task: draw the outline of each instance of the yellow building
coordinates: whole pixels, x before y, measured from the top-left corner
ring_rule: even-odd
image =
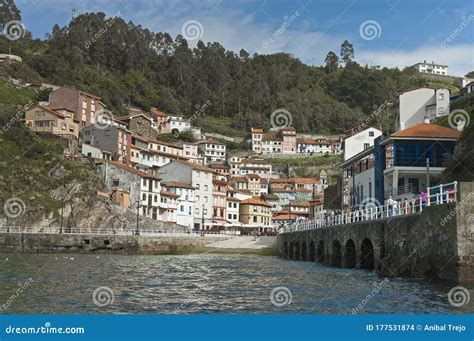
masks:
[[[62,108],[58,109],[51,109],[51,108],[39,105],[35,105],[25,112],[25,123],[32,131],[40,133],[47,133],[67,138],[78,138],[79,134],[79,127],[78,122],[74,120],[74,113],[67,109]]]
[[[240,222],[244,224],[244,226],[260,232],[264,232],[268,229],[272,227],[272,215],[271,211],[272,205],[258,199],[258,198],[253,197],[241,201],[239,211],[240,218]]]

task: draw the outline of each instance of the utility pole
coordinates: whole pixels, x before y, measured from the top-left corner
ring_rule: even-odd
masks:
[[[428,158],[426,158],[426,188],[430,187],[430,167],[429,163],[430,159]]]

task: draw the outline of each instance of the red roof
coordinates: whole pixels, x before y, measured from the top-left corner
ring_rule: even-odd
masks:
[[[411,137],[440,138],[444,138],[457,139],[461,134],[461,132],[455,129],[445,127],[434,124],[420,123],[413,126],[403,130],[397,132],[392,134],[391,137]]]
[[[241,201],[241,205],[244,204],[248,204],[261,206],[272,207],[272,205],[262,201],[253,197],[245,200],[243,200]]]
[[[165,113],[161,111],[156,108],[151,108],[150,113],[154,114],[156,116],[162,117],[166,117],[169,116]]]

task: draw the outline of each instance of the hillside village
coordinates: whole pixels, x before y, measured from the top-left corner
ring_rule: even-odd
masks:
[[[252,127],[250,133],[250,151],[246,154],[230,152],[224,141],[209,137],[193,124],[192,119],[168,114],[156,107],[147,111],[134,107],[128,107],[128,115],[114,115],[96,95],[65,86],[42,84],[50,91],[48,100],[31,105],[25,112],[25,124],[31,131],[44,136],[53,136],[68,141],[63,157],[74,160],[89,159],[107,187],[107,192],[98,194],[123,207],[136,210],[138,214],[155,220],[175,223],[196,232],[273,235],[281,226],[304,220],[321,220],[331,212],[360,209],[369,204],[384,204],[389,198],[400,201],[413,200],[429,186],[435,184],[444,170],[444,160],[452,155],[463,126],[461,120],[450,127],[436,125],[436,121],[450,115],[450,103],[460,96],[450,96],[449,89],[418,88],[399,94],[393,133],[387,134],[380,129],[371,118],[340,135],[331,136],[300,134],[291,126],[277,126],[266,132],[262,127]],[[320,155],[341,155],[340,176],[332,190],[325,193],[330,183],[327,172],[323,170],[315,177],[289,177],[275,168],[265,157],[290,157],[313,156],[316,164]],[[469,95],[473,87],[472,82],[461,89],[461,96]],[[193,135],[193,142],[179,138],[184,133]],[[166,136],[172,136],[177,142],[164,141]]]

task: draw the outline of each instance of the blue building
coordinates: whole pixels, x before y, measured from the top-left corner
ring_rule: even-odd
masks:
[[[377,162],[380,180],[380,172],[383,167],[383,192],[379,189],[377,192],[380,200],[381,193],[384,192],[384,200],[391,196],[397,199],[411,199],[421,191],[424,191],[428,185],[428,180],[430,185],[435,184],[445,169],[443,165],[445,159],[453,155],[456,142],[460,135],[458,130],[427,123],[420,123],[405,129],[394,133],[387,138],[380,142],[378,147],[380,154],[374,153],[378,159],[384,157],[385,166],[381,162]]]

